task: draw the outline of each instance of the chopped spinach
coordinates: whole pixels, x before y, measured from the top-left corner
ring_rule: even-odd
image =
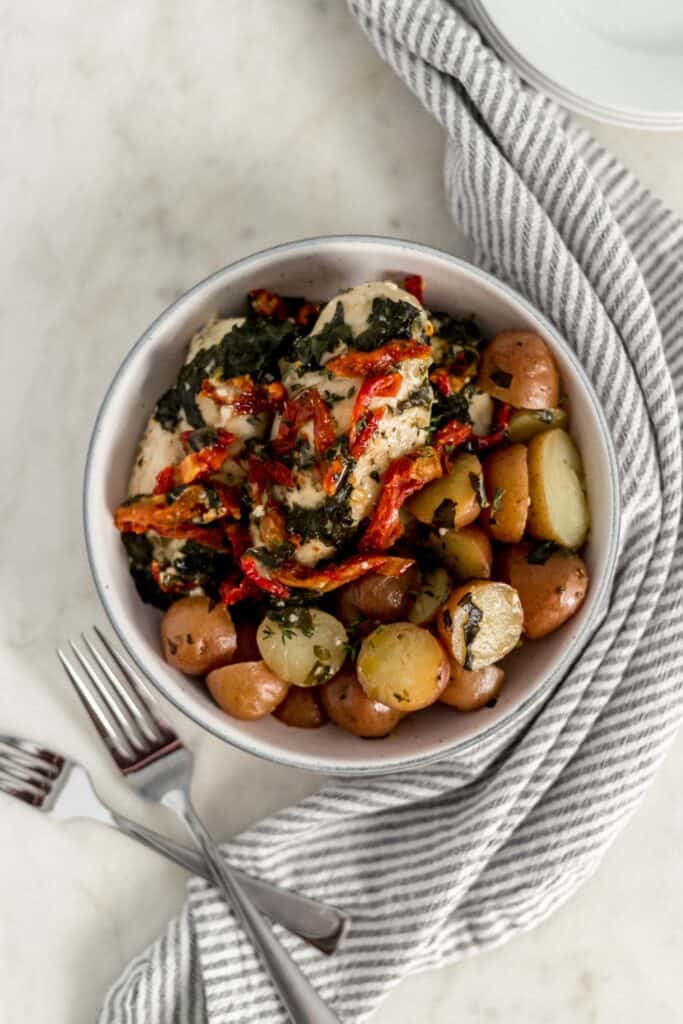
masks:
[[[191,450],[195,452],[200,451],[202,448],[211,446],[217,443],[218,436],[215,430],[209,427],[203,427],[190,432],[184,439]]]
[[[471,592],[467,592],[458,602],[459,606],[463,608],[467,617],[463,629],[463,634],[465,646],[465,659],[463,667],[467,670],[471,670],[472,666],[472,659],[471,646],[479,631],[483,615],[481,608],[474,603]]]
[[[399,415],[408,409],[413,407],[420,406],[430,407],[433,400],[433,392],[430,383],[426,382],[414,389],[401,401],[396,405],[395,412]]]
[[[471,416],[469,410],[469,403],[475,387],[471,384],[467,384],[461,390],[450,396],[446,397],[437,389],[433,389],[434,401],[431,411],[430,430],[434,432],[450,421],[455,420],[463,424],[471,424]]]
[[[170,605],[172,598],[160,589],[151,571],[151,563],[153,555],[152,543],[147,536],[127,532],[120,535],[129,559],[130,572],[139,595],[143,601],[164,610]]]
[[[419,310],[412,304],[402,300],[398,301],[380,297],[376,297],[373,302],[366,329],[355,338],[353,344],[354,348],[363,351],[371,351],[388,342],[395,339],[410,338],[414,336],[414,324],[419,315]]]
[[[437,323],[437,336],[452,344],[470,350],[477,351],[483,340],[483,334],[480,326],[473,315],[462,318],[457,318],[444,313],[439,313],[434,316]]]
[[[304,369],[318,369],[321,365],[321,360],[323,355],[333,350],[341,343],[348,345],[352,342],[352,333],[350,328],[345,322],[342,302],[338,302],[333,316],[317,334],[296,338],[292,350],[292,360],[301,362]]]
[[[339,485],[334,495],[325,499],[319,506],[311,508],[293,504],[286,513],[286,529],[288,534],[296,534],[304,541],[312,539],[319,539],[333,545],[338,546],[346,539],[354,527],[349,501],[351,492],[351,485],[347,474],[346,481]]]
[[[254,557],[268,570],[272,570],[278,568],[285,561],[291,558],[294,552],[294,545],[286,541],[273,550],[262,547],[248,549],[246,553]]]
[[[301,330],[289,321],[275,322],[262,317],[249,317],[243,323],[233,326],[218,344],[198,352],[192,360],[181,368],[176,385],[164,394],[158,403],[154,416],[167,431],[176,428],[180,411],[184,411],[189,424],[195,428],[201,428],[205,425],[196,400],[204,380],[219,370],[223,379],[249,374],[257,381],[272,377],[277,371],[277,361],[287,345],[298,336]]]

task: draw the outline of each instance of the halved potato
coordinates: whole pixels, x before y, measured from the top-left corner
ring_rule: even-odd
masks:
[[[508,433],[509,440],[514,443],[526,442],[538,434],[554,428],[561,428],[566,429],[568,424],[568,416],[566,410],[561,408],[532,410],[528,409],[518,409],[513,412],[510,419]]]
[[[244,720],[255,720],[270,714],[285,698],[289,689],[289,684],[280,679],[261,660],[228,665],[214,670],[206,676],[206,684],[213,698],[220,707],[233,717]]]
[[[571,437],[562,429],[555,429],[533,437],[529,444],[528,451],[530,503],[527,528],[530,535],[539,539],[552,540],[565,547],[578,548],[583,544],[587,536],[590,520],[583,480],[583,469],[581,457]]]
[[[575,614],[585,598],[589,580],[585,564],[579,556],[561,552],[553,552],[543,561],[534,561],[534,547],[528,543],[505,547],[500,554],[500,569],[504,577],[519,594],[524,613],[524,632],[531,639],[539,638],[552,632]]]
[[[288,726],[307,729],[320,728],[327,720],[327,715],[321,703],[317,689],[305,688],[294,685],[290,688],[285,698],[273,712],[274,716]]]
[[[407,504],[408,510],[421,522],[443,528],[461,528],[476,519],[480,511],[480,496],[483,485],[481,463],[474,454],[463,453],[456,456],[448,473],[439,479],[433,481],[416,494]]]
[[[316,608],[292,608],[291,612],[275,619],[267,616],[261,623],[257,632],[257,642],[261,656],[271,670],[281,679],[299,686],[313,686],[326,682],[341,668],[347,653],[347,634],[341,622],[328,613]]]
[[[495,540],[510,543],[518,542],[522,539],[525,529],[529,505],[529,478],[526,447],[521,444],[513,444],[508,447],[497,449],[488,456],[483,465],[484,479],[489,506],[482,510],[481,521]]]
[[[368,697],[400,712],[415,711],[434,703],[438,698],[449,678],[448,659],[438,640],[428,631],[408,622],[380,626],[364,639],[357,659],[356,668],[360,684]]]
[[[440,611],[437,622],[440,637],[455,661],[468,670],[477,670],[497,662],[516,646],[521,636],[523,617],[522,605],[516,590],[504,583],[484,581],[471,581],[456,589]]]
[[[322,703],[330,718],[335,724],[356,736],[367,738],[379,738],[387,736],[395,727],[403,716],[401,712],[368,697],[358,681],[355,670],[350,666],[342,669],[335,678],[321,687],[319,692]]]
[[[439,530],[430,535],[429,544],[441,562],[460,580],[480,578],[485,579],[491,577],[492,555],[491,541],[485,531],[479,525],[471,524],[459,530]]]
[[[466,712],[480,709],[496,698],[500,692],[504,679],[504,672],[498,665],[489,665],[479,669],[471,671],[464,668],[453,660],[451,664],[451,679],[439,698],[441,702],[456,708],[461,711]]]
[[[423,573],[416,598],[409,616],[409,621],[418,626],[430,625],[435,620],[438,610],[448,597],[452,588],[451,580],[445,569],[438,567]]]
[[[480,364],[478,383],[479,387],[494,397],[519,409],[547,409],[557,406],[559,398],[559,374],[548,346],[538,334],[523,330],[510,330],[496,335],[484,348]]]

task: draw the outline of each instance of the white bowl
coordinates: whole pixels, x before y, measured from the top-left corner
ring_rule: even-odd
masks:
[[[472,265],[423,245],[389,239],[359,236],[339,236],[291,242],[248,257],[215,273],[179,298],[148,329],[129,352],[105,395],[93,432],[85,471],[84,490],[85,535],[91,568],[102,603],[125,649],[168,699],[201,726],[236,747],[280,763],[327,773],[374,774],[412,767],[469,747],[504,725],[556,685],[588,640],[605,602],[615,566],[619,525],[619,505],[615,456],[605,419],[591,385],[575,356],[551,324],[518,294]],[[585,555],[591,580],[587,598],[577,615],[551,636],[529,644],[506,660],[506,684],[495,706],[464,715],[440,704],[406,719],[391,737],[373,742],[356,738],[329,724],[318,730],[293,730],[271,717],[253,723],[232,719],[214,704],[201,682],[186,677],[165,663],[159,649],[159,612],[139,600],[111,514],[126,495],[127,481],[141,432],[159,397],[174,381],[191,335],[213,314],[231,315],[242,310],[246,292],[255,286],[325,300],[344,288],[369,280],[402,278],[409,274],[421,274],[426,281],[426,305],[433,310],[477,314],[487,334],[510,328],[527,328],[541,333],[554,353],[571,406],[571,429],[583,454],[592,518],[591,536]]]

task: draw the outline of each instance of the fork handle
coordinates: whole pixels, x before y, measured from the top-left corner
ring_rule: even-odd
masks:
[[[347,931],[350,923],[348,916],[338,909],[259,879],[233,868],[233,872],[259,910],[328,955],[334,953]],[[120,830],[196,874],[200,875],[210,881],[214,880],[205,860],[199,853],[121,815],[113,813],[113,817]]]
[[[237,915],[263,962],[294,1024],[339,1024],[339,1020],[321,998],[278,940],[259,913],[240,882],[224,861],[217,846],[196,813],[187,792],[181,788],[166,792],[161,801],[178,813],[195,839],[205,859],[215,883],[222,891]]]

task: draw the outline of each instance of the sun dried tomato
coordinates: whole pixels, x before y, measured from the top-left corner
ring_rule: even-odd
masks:
[[[256,557],[252,555],[245,554],[240,559],[240,565],[244,574],[258,589],[277,597],[287,597],[289,594],[289,588],[270,576],[266,576],[261,573]]]
[[[431,349],[429,345],[414,339],[397,339],[369,352],[351,351],[326,363],[324,369],[337,376],[350,377],[363,377],[388,373],[395,369],[397,363],[410,359],[431,359]]]
[[[392,462],[385,475],[380,497],[368,527],[360,540],[359,547],[360,551],[382,551],[392,546],[404,532],[399,513],[402,506],[409,497],[428,483],[442,475],[441,461],[437,452],[432,448],[423,448],[413,453],[402,456]]]
[[[301,428],[308,422],[312,420],[314,424],[315,447],[318,454],[322,455],[330,448],[336,437],[335,425],[328,407],[316,388],[311,388],[295,398],[288,399],[284,406],[277,436],[272,443],[271,448],[280,455],[292,450],[296,445]]]
[[[202,527],[224,517],[239,518],[241,514],[239,495],[235,489],[215,483],[208,489],[198,483],[187,487],[172,501],[164,494],[143,497],[119,507],[114,514],[115,524],[121,532],[144,533],[151,529],[163,536],[178,536],[178,528]],[[182,536],[188,536],[186,531]]]
[[[380,408],[368,413],[368,407],[373,400],[380,397],[394,397],[399,391],[403,378],[399,372],[366,377],[356,396],[352,413],[349,440],[352,455],[356,460],[365,449],[370,439],[377,429],[380,420],[384,414],[384,409]]]
[[[472,437],[472,424],[464,424],[456,420],[452,420],[438,430],[433,440],[433,445],[440,457],[445,471],[450,468],[450,458],[455,451],[459,447]]]
[[[414,296],[418,302],[423,303],[424,287],[424,278],[420,275],[409,275],[403,280],[403,289]]]

